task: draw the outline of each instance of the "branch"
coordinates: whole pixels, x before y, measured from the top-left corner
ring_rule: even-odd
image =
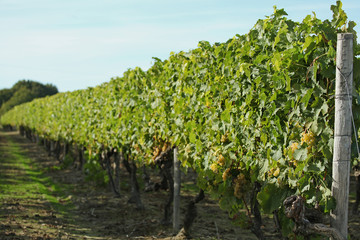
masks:
[[[162,160],[165,156],[166,155],[171,151],[172,151],[174,147],[170,146],[168,147],[167,148],[167,149],[159,154],[154,160],[154,162],[157,162]]]
[[[306,78],[306,82],[308,82],[309,78],[308,77],[310,70],[310,69],[319,58],[328,54],[326,53],[324,54],[323,54],[315,58],[310,65],[307,71]]]

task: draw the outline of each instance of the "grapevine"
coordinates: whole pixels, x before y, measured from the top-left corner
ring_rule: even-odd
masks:
[[[155,58],[153,66],[147,71],[137,68],[126,71],[123,76],[114,78],[109,82],[93,88],[59,94],[18,106],[1,117],[1,124],[23,126],[45,138],[73,143],[86,147],[90,156],[98,156],[102,152],[117,149],[138,165],[153,164],[156,158],[170,146],[178,146],[182,166],[193,168],[198,174],[198,186],[218,198],[221,207],[234,216],[246,204],[244,200],[257,183],[262,185],[256,197],[265,213],[282,210],[281,204],[285,198],[294,194],[302,195],[308,205],[319,205],[324,212],[329,212],[335,205],[330,193],[331,179],[331,165],[333,141],[333,124],[336,34],[345,31],[354,33],[355,22],[348,21],[339,1],[331,7],[334,13],[332,20],[319,20],[315,14],[306,16],[301,23],[287,19],[285,10],[275,8],[272,15],[257,22],[246,35],[238,35],[224,43],[199,42],[198,47],[188,52],[172,53],[166,61]],[[354,58],[354,84],[358,95],[360,79],[360,62]],[[359,102],[354,100],[354,113],[360,109]],[[359,47],[355,41],[354,56],[359,54]],[[355,114],[356,126],[360,123],[360,116]]]

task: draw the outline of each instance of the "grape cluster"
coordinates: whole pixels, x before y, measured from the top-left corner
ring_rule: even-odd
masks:
[[[155,161],[156,157],[160,155],[161,152],[160,147],[156,146],[154,149],[153,153],[152,160]]]
[[[247,188],[248,182],[245,175],[242,173],[240,173],[234,180],[234,194],[237,198],[242,199],[244,196],[246,192]]]
[[[313,132],[309,131],[310,132],[303,132],[302,135],[301,140],[301,144],[302,146],[305,142],[308,146],[307,148],[308,150],[310,152],[312,148],[315,144],[315,134]]]
[[[225,157],[221,154],[217,157],[217,162],[213,163],[210,165],[210,169],[215,173],[218,173],[218,169],[220,166],[224,166],[226,162],[226,161]],[[214,157],[215,156],[218,154],[214,153]]]
[[[290,145],[289,149],[291,152],[291,158],[292,160],[290,162],[292,165],[296,167],[298,164],[297,160],[294,159],[293,155],[296,150],[299,149],[299,144],[298,142],[294,142]]]
[[[210,169],[215,173],[219,172],[218,171],[218,165],[216,163],[212,163],[210,166]]]
[[[294,159],[293,155],[296,150],[300,149],[300,146],[304,145],[306,142],[308,152],[310,153],[312,151],[312,147],[315,146],[315,135],[313,132],[309,131],[305,131],[301,133],[301,143],[299,144],[298,142],[294,142],[289,146],[288,150],[290,154],[291,161],[290,162],[291,165],[297,167],[298,165],[298,161]],[[269,174],[272,175],[273,175],[273,173]]]
[[[230,176],[230,174],[231,176],[230,171],[232,169],[228,168],[223,172],[222,177],[223,181],[226,181]]]
[[[268,173],[270,177],[271,176],[278,177],[280,173],[280,168],[278,167],[276,168],[271,168]]]
[[[220,140],[223,144],[224,143],[228,141],[228,133],[224,133],[226,134],[222,135]]]
[[[293,142],[290,146],[290,148],[293,154],[295,151],[295,150],[299,149],[299,143],[297,142]]]
[[[225,158],[221,153],[218,158],[218,163],[220,166],[224,166],[225,164]]]

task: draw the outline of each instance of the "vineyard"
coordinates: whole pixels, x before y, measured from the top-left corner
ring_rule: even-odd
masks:
[[[171,208],[174,184],[172,174],[173,152],[176,148],[183,172],[195,172],[200,193],[193,201],[193,205],[200,201],[205,193],[218,200],[219,206],[228,212],[231,219],[241,227],[248,228],[260,239],[264,239],[262,228],[262,214],[273,214],[280,234],[291,239],[300,235],[292,231],[296,224],[285,215],[284,200],[291,196],[301,196],[305,201],[307,208],[326,215],[337,205],[331,195],[333,145],[336,48],[337,34],[347,32],[354,33],[354,74],[353,112],[355,125],[360,127],[360,62],[357,57],[360,53],[360,47],[356,42],[355,22],[348,21],[339,1],[331,7],[334,19],[321,21],[315,14],[306,16],[301,23],[286,18],[286,11],[275,8],[272,15],[257,22],[247,35],[238,35],[224,43],[199,42],[198,47],[188,52],[171,53],[167,60],[154,59],[154,65],[146,71],[138,68],[128,70],[122,76],[96,87],[78,91],[61,93],[18,106],[1,116],[0,122],[4,127],[17,126],[21,133],[34,141],[41,143],[64,164],[71,162],[90,179],[110,185],[116,197],[124,194],[120,187],[123,180],[131,183],[131,201],[140,210],[145,207],[141,198],[137,175],[140,171],[144,175],[151,169],[157,168],[161,179],[158,184],[148,177],[144,178],[146,191],[169,187],[169,196],[165,205],[162,224],[171,223]],[[190,214],[183,226],[185,232],[189,230],[193,219]],[[121,164],[129,173],[129,180],[121,179]],[[354,150],[353,163],[354,168],[359,165]]]

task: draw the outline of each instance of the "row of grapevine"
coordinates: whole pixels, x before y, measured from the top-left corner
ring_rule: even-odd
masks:
[[[127,70],[122,77],[114,78],[109,82],[93,88],[63,93],[41,99],[16,107],[1,117],[1,124],[24,126],[45,138],[86,147],[90,155],[97,156],[104,152],[117,150],[139,165],[153,163],[155,158],[170,145],[178,146],[182,166],[195,169],[198,174],[198,186],[219,199],[220,206],[238,220],[239,209],[252,205],[256,198],[263,211],[269,213],[278,211],[286,230],[292,225],[283,215],[282,201],[292,194],[304,196],[307,204],[320,207],[326,213],[334,207],[334,201],[331,196],[331,165],[333,142],[333,131],[336,35],[340,32],[352,32],[356,36],[354,29],[355,23],[348,21],[339,1],[331,7],[334,19],[322,21],[314,15],[308,16],[300,23],[286,18],[286,11],[275,8],[272,15],[257,22],[247,35],[238,35],[224,43],[210,44],[204,41],[200,42],[197,48],[188,52],[172,53],[167,60],[154,59],[154,65],[146,72],[138,68]],[[358,89],[360,81],[359,69],[360,62],[355,58],[354,87]],[[354,103],[354,120],[359,124],[359,98],[357,94]],[[355,43],[355,56],[359,54],[359,46]]]

